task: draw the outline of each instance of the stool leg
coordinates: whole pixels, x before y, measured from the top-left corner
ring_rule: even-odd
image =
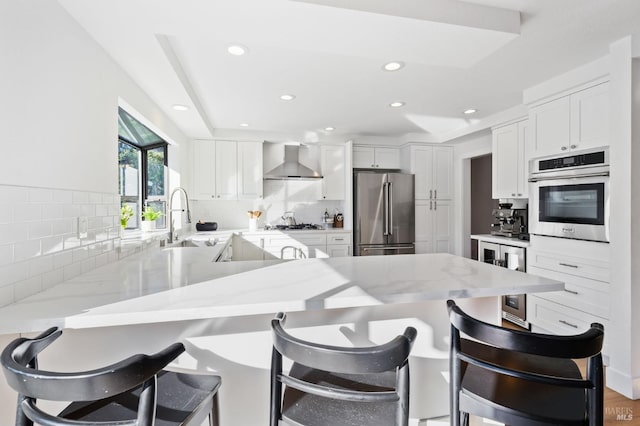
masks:
[[[219,426],[219,406],[218,393],[216,393],[213,397],[212,409],[209,415],[209,422],[210,426]]]

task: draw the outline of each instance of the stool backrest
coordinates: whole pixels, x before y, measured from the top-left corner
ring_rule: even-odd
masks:
[[[140,399],[140,407],[152,415],[154,411],[156,374],[185,350],[181,343],[176,343],[153,355],[138,354],[108,366],[94,370],[79,372],[52,372],[38,369],[37,355],[59,337],[62,332],[56,328],[50,328],[35,338],[18,338],[11,342],[2,352],[0,359],[7,382],[18,393],[17,424],[33,424],[24,418],[24,411],[37,417],[41,422],[48,421],[52,425],[65,423],[56,417],[40,411],[34,404],[37,399],[56,401],[95,401],[125,392],[144,384],[145,391]]]

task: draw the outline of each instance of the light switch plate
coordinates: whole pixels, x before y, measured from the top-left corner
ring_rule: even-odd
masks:
[[[88,237],[88,217],[84,216],[81,216],[77,218],[77,230],[78,236],[77,234],[78,239],[84,239]]]

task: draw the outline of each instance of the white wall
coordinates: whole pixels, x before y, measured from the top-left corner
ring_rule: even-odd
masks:
[[[607,385],[628,397],[640,398],[640,337],[637,333],[640,329],[640,313],[637,308],[640,304],[640,290],[637,285],[640,278],[640,268],[638,264],[638,253],[640,249],[640,222],[636,216],[640,208],[640,170],[637,166],[640,162],[640,125],[637,120],[640,109],[640,52],[633,51],[633,44],[638,42],[637,38],[628,37],[613,44],[610,49],[611,78],[610,82],[611,92],[611,140],[610,157],[611,167],[610,190],[611,213],[610,222],[611,256],[611,308],[610,328],[604,332],[609,333],[610,357],[610,365],[607,369]]]
[[[120,245],[117,146],[117,109],[119,104],[173,144],[185,142],[185,137],[162,111],[67,13],[57,2],[46,0],[0,1],[0,125],[3,134],[0,161],[0,305],[10,303],[118,258],[126,252]],[[177,184],[180,170],[180,150],[176,144],[169,148],[170,186]],[[78,238],[77,222],[78,216],[87,217],[87,237]]]
[[[454,178],[455,198],[454,221],[453,228],[455,233],[454,238],[453,253],[461,256],[470,257],[470,246],[469,242],[470,236],[470,160],[475,157],[478,157],[492,152],[492,138],[490,128],[449,142],[454,145]]]
[[[0,50],[3,54],[0,81],[0,124],[3,134],[3,154],[0,158],[0,183],[115,193],[117,188],[117,110],[119,97],[124,99],[178,144],[185,138],[153,102],[56,2],[45,0],[31,0],[27,2],[5,1],[0,5]]]

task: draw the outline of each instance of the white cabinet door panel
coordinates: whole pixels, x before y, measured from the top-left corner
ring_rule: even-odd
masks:
[[[263,197],[263,147],[261,142],[237,142],[237,157],[238,199],[258,199]]]
[[[193,162],[192,181],[193,190],[190,195],[193,199],[204,200],[210,200],[215,198],[215,141],[203,141],[197,140],[193,142]]]
[[[216,183],[216,199],[228,200],[237,199],[237,143],[234,141],[216,141],[216,159],[215,163]]]

